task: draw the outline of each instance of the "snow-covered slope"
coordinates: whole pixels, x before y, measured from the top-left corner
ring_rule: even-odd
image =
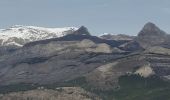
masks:
[[[8,45],[22,46],[26,43],[33,41],[36,41],[45,39],[56,38],[64,36],[68,34],[70,34],[77,30],[77,28],[73,27],[56,28],[46,28],[42,27],[30,26],[14,25],[16,26],[13,26],[7,29],[0,29],[0,46],[10,46]]]
[[[114,40],[125,40],[129,41],[134,39],[135,37],[136,36],[131,36],[123,34],[116,34],[104,33],[105,34],[101,34],[99,37],[103,38],[101,39]]]

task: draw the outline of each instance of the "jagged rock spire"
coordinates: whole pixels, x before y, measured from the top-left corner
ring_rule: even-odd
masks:
[[[145,48],[152,46],[159,45],[164,42],[166,41],[167,34],[165,34],[167,33],[163,31],[153,23],[149,22],[145,24],[143,28],[139,33],[137,39],[138,42]]]
[[[145,24],[143,30],[148,30],[159,29],[154,23],[150,22],[149,22]]]
[[[86,35],[90,35],[90,33],[86,27],[85,26],[81,26],[75,33],[77,34]]]
[[[163,35],[167,34],[163,31],[153,23],[149,22],[145,24],[143,28],[139,33],[138,35],[140,36],[145,35]]]

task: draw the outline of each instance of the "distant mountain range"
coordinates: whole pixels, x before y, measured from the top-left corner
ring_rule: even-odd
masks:
[[[59,100],[59,95],[63,98],[62,94],[68,97],[62,100],[66,100],[71,96],[80,95],[74,100],[82,98],[82,100],[90,99],[88,100],[169,100],[170,87],[169,83],[170,79],[170,35],[163,31],[154,24],[149,21],[136,36],[106,34],[101,36],[93,36],[85,26],[78,28],[57,28],[53,29],[28,26],[16,26],[6,30],[1,30],[2,39],[0,49],[0,94],[5,92],[5,95],[0,95],[0,99],[5,100],[10,96],[10,100],[15,97],[20,98],[15,100],[21,100],[25,97],[31,96],[34,100],[41,97],[33,95],[41,92],[47,95],[50,93],[59,94],[51,99],[54,100]],[[66,87],[70,87],[70,93]],[[10,43],[16,46],[9,46]],[[18,41],[19,38],[23,41]],[[6,36],[2,34],[8,34]]]
[[[13,26],[7,29],[1,29],[0,32],[0,45],[3,46],[7,46],[11,45],[22,46],[27,43],[29,42],[41,40],[53,38],[56,38],[64,36],[68,34],[70,34],[77,30],[78,28],[73,27],[57,28],[46,28],[42,27],[30,26],[14,25],[16,26]]]
[[[114,34],[105,33],[100,36],[100,37],[104,39],[113,40],[129,40],[129,41],[134,39],[135,37],[136,36],[131,36],[123,34],[114,35]]]

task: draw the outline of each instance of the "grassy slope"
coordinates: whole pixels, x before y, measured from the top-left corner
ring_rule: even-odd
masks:
[[[120,89],[116,90],[104,91],[93,89],[93,87],[88,85],[88,84],[85,80],[85,78],[79,78],[65,83],[49,85],[45,85],[44,87],[50,89],[55,89],[56,87],[79,86],[83,88],[88,91],[95,93],[101,97],[104,99],[102,100],[113,100],[114,97],[117,100],[170,100],[170,84],[167,82],[163,81],[156,77],[151,77],[146,79],[139,76],[132,75],[134,76],[123,76],[119,78]],[[34,89],[35,89],[40,86],[38,85],[30,85],[26,84],[22,85],[21,84],[19,85],[15,85],[4,87],[0,87],[0,93],[5,93],[13,91],[24,91]]]
[[[120,78],[119,83],[121,87],[119,91],[114,92],[114,96],[119,100],[170,100],[170,84],[167,82],[165,82],[156,77],[152,77],[145,79],[138,76],[124,76]]]

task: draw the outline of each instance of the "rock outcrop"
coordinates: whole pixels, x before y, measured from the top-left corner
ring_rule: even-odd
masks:
[[[158,28],[155,24],[148,22],[150,23],[145,24],[145,25],[141,31],[139,33],[137,37],[137,40],[143,48],[148,48],[148,47],[160,45],[167,41],[167,40],[170,36],[168,35],[167,34],[167,33]]]

